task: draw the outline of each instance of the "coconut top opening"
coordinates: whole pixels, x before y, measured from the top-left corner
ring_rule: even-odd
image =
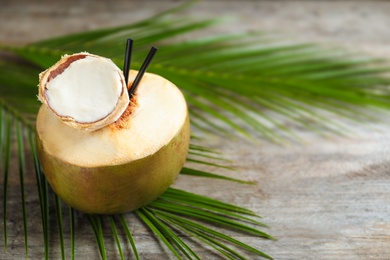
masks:
[[[95,130],[111,123],[118,119],[127,107],[128,103],[127,88],[124,82],[122,71],[109,59],[86,53],[82,53],[64,57],[52,67],[43,73],[41,77],[39,99],[44,103],[61,119],[75,128],[80,128],[88,130]]]

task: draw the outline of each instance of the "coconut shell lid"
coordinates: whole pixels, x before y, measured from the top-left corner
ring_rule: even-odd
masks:
[[[38,86],[39,90],[38,99],[44,104],[59,118],[65,123],[77,129],[92,131],[99,129],[112,123],[119,119],[129,104],[129,99],[125,82],[122,71],[109,59],[84,52],[75,54],[63,56],[58,62],[48,69],[42,72],[39,76],[40,81]]]

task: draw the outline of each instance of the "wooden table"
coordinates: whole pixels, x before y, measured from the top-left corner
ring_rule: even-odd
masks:
[[[258,181],[257,185],[243,185],[222,181],[180,177],[174,186],[247,207],[264,216],[264,221],[272,227],[268,231],[280,240],[268,241],[244,235],[235,235],[239,239],[264,251],[277,259],[390,259],[390,136],[388,114],[384,114],[384,122],[354,127],[354,133],[347,137],[330,136],[324,137],[299,129],[295,129],[305,142],[292,141],[286,146],[277,145],[260,139],[256,145],[247,140],[238,139],[227,142],[220,137],[208,136],[207,145],[220,150],[229,158],[234,159],[240,171],[229,175],[244,179]],[[193,34],[190,36],[211,35],[217,32],[239,32],[251,30],[261,30],[276,31],[296,41],[311,41],[340,46],[375,56],[390,57],[390,2],[382,1],[337,1],[204,1],[191,9],[183,11],[182,15],[209,17],[219,15],[234,15],[239,18],[228,27],[220,27]],[[26,0],[12,1],[5,0],[0,10],[0,43],[20,44],[66,33],[128,23],[151,15],[176,4],[178,1],[115,1],[79,2],[74,0],[32,3]],[[21,219],[20,199],[16,166],[13,166],[9,192],[9,247],[7,253],[0,249],[0,259],[24,259],[23,225]],[[27,185],[28,230],[30,239],[29,259],[41,259],[43,255],[39,205],[32,168],[28,170]],[[81,214],[77,216],[77,259],[98,259],[98,252],[91,229]],[[143,259],[167,259],[166,250],[156,243],[148,230],[138,223],[132,227]],[[50,254],[53,259],[60,258],[57,234],[50,239],[54,249]],[[109,259],[115,259],[115,245],[108,246]],[[200,249],[203,258],[210,259],[215,257]],[[5,243],[0,238],[0,248]],[[372,131],[373,126],[380,130]]]

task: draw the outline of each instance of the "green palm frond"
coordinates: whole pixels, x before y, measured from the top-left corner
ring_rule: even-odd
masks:
[[[234,239],[214,230],[211,226],[215,225],[265,238],[272,239],[271,236],[250,226],[254,225],[262,227],[267,227],[262,223],[253,219],[257,215],[244,208],[180,190],[171,188],[157,200],[135,213],[158,237],[167,243],[168,248],[172,250],[173,254],[180,258],[185,257],[191,259],[197,255],[180,237],[183,232],[193,239],[197,239],[229,258],[234,257],[243,258],[233,247],[238,247],[248,252],[261,256],[270,257],[260,251]],[[0,132],[3,146],[1,150],[5,152],[4,182],[3,211],[4,243],[7,247],[7,192],[9,168],[11,148],[11,141],[13,137],[13,129],[17,130],[16,135],[18,139],[18,149],[20,165],[20,177],[24,171],[24,153],[23,144],[26,142],[31,150],[36,172],[37,191],[40,203],[42,223],[43,247],[45,259],[49,259],[51,247],[49,242],[52,235],[50,220],[53,209],[57,221],[61,256],[62,259],[67,259],[65,252],[65,240],[62,203],[56,195],[51,191],[40,167],[38,159],[34,136],[34,130],[28,122],[20,121],[18,115],[2,109],[0,114],[1,122]],[[103,259],[106,259],[106,251],[105,236],[103,230],[103,221],[109,221],[117,246],[119,255],[124,256],[113,216],[105,217],[86,215],[95,235],[99,251]],[[229,162],[216,152],[198,145],[191,144],[189,158],[196,156],[201,159],[192,160],[193,164],[204,164],[211,167],[232,170],[223,163]],[[137,258],[139,258],[134,240],[125,219],[130,218],[134,222],[134,214],[117,216],[120,220],[128,241]],[[235,181],[245,183],[244,181],[187,167],[182,169],[182,174],[196,175]],[[70,209],[69,213],[71,221],[70,226],[70,243],[72,260],[75,256],[75,235],[74,210]],[[26,255],[28,256],[27,218],[23,215],[24,222]],[[23,178],[20,184],[23,200],[25,196]],[[25,202],[22,202],[23,214],[26,214]],[[209,158],[220,162],[218,163],[208,162]],[[224,245],[226,239],[232,246]],[[204,227],[204,222],[209,223],[210,227]],[[50,204],[51,199],[55,202],[54,206]]]
[[[32,86],[36,85],[36,74],[55,63],[61,55],[84,51],[112,58],[118,66],[122,66],[124,39],[131,36],[135,41],[133,68],[138,69],[146,52],[152,44],[160,46],[160,51],[148,70],[168,78],[182,89],[189,104],[193,126],[200,130],[228,133],[234,132],[248,137],[248,127],[258,132],[264,137],[274,141],[280,141],[281,135],[275,128],[289,135],[295,135],[282,123],[287,120],[307,128],[319,129],[325,126],[331,129],[338,125],[328,117],[321,115],[322,110],[353,120],[372,119],[373,115],[363,111],[356,116],[356,109],[373,107],[389,109],[388,89],[384,87],[390,82],[389,78],[382,76],[390,69],[383,60],[356,56],[343,51],[323,48],[312,44],[288,44],[275,42],[266,35],[242,35],[220,36],[169,43],[165,41],[176,36],[213,25],[219,21],[214,19],[201,21],[171,17],[169,11],[164,15],[159,15],[134,24],[64,36],[30,44],[22,47],[2,46],[3,50],[9,51],[34,64],[35,68],[7,62],[0,65],[1,70],[0,81],[9,87],[0,89],[3,99],[16,101],[25,107],[22,112],[35,115],[36,105],[24,101],[32,98]],[[23,100],[18,89],[25,89]],[[10,80],[17,77],[16,81]]]
[[[116,216],[105,216],[85,215],[96,238],[97,247],[103,260],[107,258],[107,252],[106,245],[114,238],[120,258],[124,260],[124,248],[121,242],[121,232],[125,234],[126,240],[134,253],[135,257],[139,259],[136,243],[127,223],[130,218],[132,222],[136,221],[135,215],[158,237],[162,240],[177,258],[198,258],[196,253],[187,244],[186,239],[195,239],[213,248],[228,258],[236,257],[243,258],[241,254],[236,252],[237,247],[249,253],[269,258],[269,256],[256,249],[213,229],[216,226],[234,230],[269,239],[273,239],[273,237],[252,226],[264,227],[268,226],[252,218],[259,216],[247,209],[202,196],[177,189],[169,188],[160,198],[141,209],[129,214]],[[66,255],[66,245],[70,244],[71,250],[71,258],[74,259],[76,250],[75,235],[77,231],[75,224],[74,209],[65,207],[58,197],[51,190],[44,176],[38,160],[34,134],[34,130],[29,123],[21,122],[16,115],[2,108],[0,115],[0,127],[2,150],[5,154],[4,180],[3,213],[4,244],[6,248],[8,243],[7,234],[8,220],[12,216],[8,216],[7,201],[8,182],[10,155],[14,149],[10,146],[15,134],[18,141],[17,149],[20,171],[20,184],[22,197],[24,232],[26,253],[28,257],[28,242],[27,217],[25,205],[24,178],[24,167],[27,155],[23,147],[24,143],[28,144],[35,167],[37,188],[41,212],[44,258],[49,260],[52,248],[50,241],[56,233],[59,237],[59,251],[62,260],[70,257]],[[227,161],[214,151],[191,143],[189,158],[195,156],[202,158],[191,162],[196,165],[206,165],[210,167],[231,170],[228,166],[224,165]],[[224,179],[245,183],[240,180],[202,171],[195,168],[186,167],[182,169],[182,174]],[[69,211],[70,224],[65,223],[63,219],[64,209]],[[112,237],[107,237],[104,223],[108,222],[112,232]],[[56,219],[57,232],[53,231],[52,216]],[[65,226],[69,226],[70,234],[64,232]],[[121,224],[120,230],[116,224],[118,217]],[[207,161],[210,159],[219,161],[219,163],[214,163]],[[69,237],[70,243],[66,243]],[[224,244],[227,240],[229,245]],[[185,239],[181,238],[185,234]]]
[[[313,131],[340,129],[336,121],[324,113],[343,117],[348,120],[369,120],[378,118],[366,108],[390,109],[388,85],[390,81],[384,74],[390,71],[384,60],[360,57],[342,51],[324,48],[311,44],[289,44],[276,42],[265,34],[228,35],[181,41],[174,37],[196,30],[204,29],[221,21],[213,19],[200,21],[170,16],[180,7],[134,24],[53,38],[19,47],[0,45],[0,168],[3,173],[3,230],[4,246],[7,251],[8,239],[8,196],[11,156],[16,151],[19,169],[25,250],[27,257],[29,253],[25,182],[24,177],[28,172],[26,162],[29,158],[34,164],[42,227],[44,259],[49,259],[52,246],[48,241],[57,232],[59,237],[59,251],[62,259],[75,258],[77,225],[75,218],[76,210],[67,207],[54,195],[46,181],[38,160],[34,134],[35,116],[40,105],[36,99],[38,74],[56,62],[61,55],[84,51],[108,57],[121,67],[125,39],[131,36],[135,41],[132,69],[138,69],[151,44],[160,46],[160,51],[148,70],[166,77],[181,88],[188,102],[192,125],[196,132],[215,132],[229,135],[233,132],[248,137],[255,131],[268,140],[280,142],[285,134],[292,136],[296,135],[285,123],[290,122]],[[116,216],[83,215],[96,237],[97,248],[103,260],[107,258],[107,245],[116,244],[119,259],[125,259],[127,255],[140,260],[136,238],[129,227],[136,221],[141,221],[178,258],[198,259],[200,254],[189,246],[189,241],[196,241],[227,259],[244,259],[246,254],[269,258],[265,253],[225,234],[226,230],[244,233],[256,237],[270,239],[275,239],[260,229],[267,227],[254,212],[242,207],[170,187],[158,200],[132,213]],[[201,177],[216,178],[245,183],[245,181],[214,173],[232,169],[229,162],[221,155],[207,148],[195,145],[192,140],[188,158],[188,165],[181,172],[186,178]],[[53,231],[52,211],[55,215],[58,231]],[[71,245],[70,256],[66,254],[66,245]],[[17,146],[12,145],[15,138]]]

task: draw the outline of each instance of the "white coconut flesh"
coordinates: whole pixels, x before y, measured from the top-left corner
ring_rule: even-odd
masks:
[[[141,159],[155,153],[170,142],[179,132],[187,120],[187,107],[184,97],[178,88],[167,80],[155,74],[145,73],[138,87],[134,97],[135,102],[130,103],[125,114],[131,110],[131,114],[120,118],[121,123],[114,123],[95,131],[83,131],[67,125],[46,106],[42,106],[38,114],[37,123],[37,131],[46,152],[71,164],[86,167],[93,167],[122,164]],[[129,85],[134,79],[137,72],[131,71],[129,77]],[[100,106],[98,100],[92,100],[96,106]]]
[[[91,123],[102,119],[109,115],[114,109],[122,92],[122,83],[120,75],[117,68],[113,63],[109,62],[105,59],[93,57],[86,57],[70,64],[64,72],[47,83],[45,95],[52,109],[56,111],[60,116],[71,117],[76,121],[82,123]]]
[[[65,56],[56,64],[51,68],[43,73],[41,77],[39,99],[44,103],[59,117],[69,124],[75,127],[87,130],[95,130],[111,123],[118,119],[124,111],[128,105],[129,101],[128,95],[123,95],[127,90],[121,70],[109,59],[86,53],[80,53],[69,56]]]

